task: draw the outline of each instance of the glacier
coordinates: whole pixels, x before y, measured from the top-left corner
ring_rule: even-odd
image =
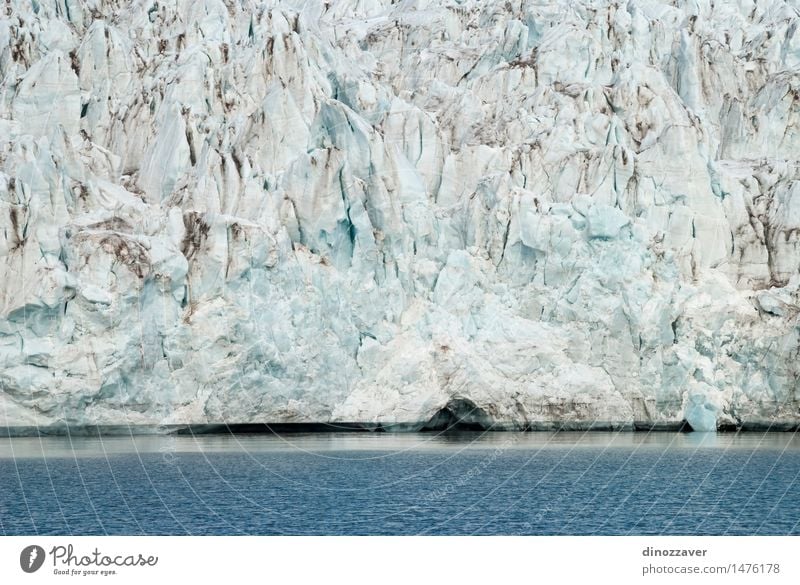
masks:
[[[541,0],[6,0],[0,20],[0,427],[46,429],[100,425],[185,425],[253,423],[361,423],[401,429],[434,428],[458,419],[485,429],[660,428],[687,422],[695,431],[750,427],[797,428],[800,412],[800,14],[792,1]]]

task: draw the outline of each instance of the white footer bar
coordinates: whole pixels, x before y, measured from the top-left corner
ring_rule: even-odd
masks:
[[[0,583],[112,583],[116,585],[175,582],[210,583],[261,582],[290,583],[537,583],[546,580],[569,583],[590,582],[613,583],[800,583],[799,538],[792,537],[563,537],[0,537]]]

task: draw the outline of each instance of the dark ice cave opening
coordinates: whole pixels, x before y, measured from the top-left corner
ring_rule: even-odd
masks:
[[[469,399],[463,398],[454,398],[430,418],[421,431],[482,431],[489,430],[492,426],[492,421],[486,412]]]

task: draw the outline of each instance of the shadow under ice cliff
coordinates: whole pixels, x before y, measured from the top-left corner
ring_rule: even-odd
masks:
[[[234,1],[230,0],[7,0],[0,19],[0,427],[355,423],[390,428],[445,428],[460,420],[469,428],[665,428],[686,422],[696,430],[745,427],[786,428],[800,422],[800,35],[793,1],[673,2],[651,0],[561,2],[449,0]]]

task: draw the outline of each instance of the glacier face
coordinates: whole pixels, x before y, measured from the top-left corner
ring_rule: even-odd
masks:
[[[699,431],[720,425],[794,423],[800,420],[800,35],[793,1],[669,1],[284,0],[7,0],[0,31],[0,426],[344,421],[419,426],[453,411],[473,422],[514,429],[688,422]]]

